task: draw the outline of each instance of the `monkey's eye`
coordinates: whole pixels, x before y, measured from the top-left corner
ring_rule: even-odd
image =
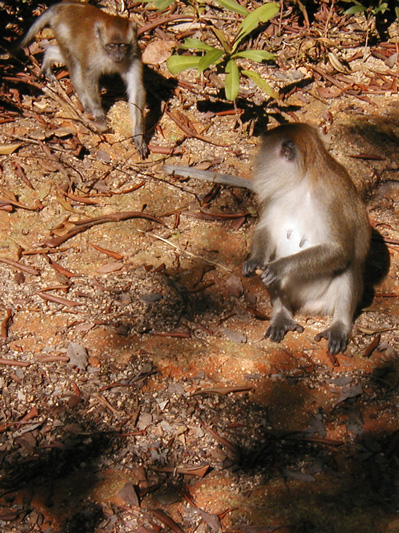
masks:
[[[118,45],[114,43],[108,43],[106,46],[106,48],[110,51],[115,51],[118,47]]]
[[[122,52],[126,52],[128,50],[129,46],[126,44],[119,44],[118,47],[119,45],[119,50]]]
[[[287,160],[289,161],[293,161],[296,155],[296,147],[294,142],[290,139],[286,139],[282,142],[281,149],[281,156]]]

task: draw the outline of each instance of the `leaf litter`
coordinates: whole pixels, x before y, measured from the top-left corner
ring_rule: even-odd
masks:
[[[399,499],[394,489],[399,454],[397,413],[399,373],[398,300],[398,216],[397,193],[398,152],[397,41],[373,33],[371,41],[363,17],[344,17],[337,3],[319,2],[313,13],[300,3],[291,3],[259,33],[251,38],[250,47],[277,46],[277,64],[255,65],[246,59],[242,67],[255,70],[282,95],[279,102],[270,101],[247,79],[241,90],[235,109],[222,98],[223,80],[215,69],[198,79],[192,70],[171,78],[164,64],[167,53],[159,48],[160,38],[168,50],[187,35],[212,38],[216,18],[224,35],[235,36],[240,18],[221,20],[217,8],[207,3],[199,19],[181,2],[161,14],[150,5],[124,5],[139,25],[140,44],[152,53],[146,75],[150,113],[156,110],[149,160],[141,163],[125,132],[126,101],[115,101],[107,114],[114,132],[98,134],[83,114],[64,70],[54,87],[38,77],[40,45],[32,46],[27,69],[2,55],[3,81],[0,108],[0,211],[1,366],[0,449],[0,522],[2,530],[73,531],[193,531],[395,531]],[[324,345],[313,342],[314,333],[326,324],[323,318],[302,317],[306,333],[290,335],[278,346],[263,338],[271,308],[260,282],[241,279],[241,265],[247,253],[257,207],[249,192],[178,179],[161,172],[162,163],[193,165],[249,178],[261,128],[286,120],[309,120],[329,134],[329,150],[347,166],[368,205],[371,221],[386,243],[391,267],[375,296],[357,320],[347,354],[329,359]],[[10,36],[36,4],[26,3],[5,8],[4,39]]]

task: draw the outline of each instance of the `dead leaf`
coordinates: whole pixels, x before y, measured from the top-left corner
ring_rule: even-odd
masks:
[[[233,393],[240,392],[244,392],[252,390],[252,386],[233,386],[229,387],[218,387],[199,390],[193,393],[192,395],[205,394],[216,394],[225,395],[235,392]]]
[[[36,275],[36,276],[40,274],[38,270],[36,268],[28,266],[13,260],[6,258],[0,257],[0,263],[4,263],[23,271],[32,275]]]
[[[317,92],[319,97],[324,98],[335,98],[340,95],[340,90],[331,86],[330,88],[321,86],[316,88],[316,92]]]
[[[88,356],[86,348],[81,345],[77,343],[71,342],[67,349],[67,355],[69,358],[69,363],[76,366],[82,370],[86,370],[88,363]]]
[[[173,48],[177,46],[177,42],[173,40],[154,40],[148,44],[142,55],[143,63],[152,65],[156,65],[165,62],[169,57]]]
[[[223,328],[223,332],[230,341],[237,343],[245,343],[247,342],[247,338],[245,335],[230,328]]]
[[[350,398],[353,398],[362,394],[363,390],[363,388],[361,384],[352,384],[352,383],[342,387],[342,388],[339,394],[339,396],[337,400],[334,405],[336,406],[337,405]]]
[[[122,255],[118,253],[101,247],[90,242],[88,244],[96,250],[100,252],[100,253],[104,253],[104,254],[114,258],[115,260],[119,260],[123,259],[123,255]]]
[[[100,273],[105,274],[121,270],[124,266],[123,262],[115,261],[110,263],[105,264],[95,270]]]
[[[49,259],[49,264],[59,273],[67,277],[68,278],[76,277],[80,275],[76,274],[75,274],[71,272],[52,260],[51,258],[47,258]]]
[[[233,296],[237,298],[239,298],[243,293],[243,285],[240,277],[236,275],[232,275],[227,279],[226,283],[226,287],[229,293]]]
[[[5,319],[1,322],[0,329],[0,338],[3,340],[7,340],[8,326],[9,321],[12,316],[12,311],[10,308],[6,308],[6,315]]]
[[[180,528],[176,522],[169,517],[163,510],[159,509],[150,509],[150,510],[157,519],[169,528],[175,533],[185,533],[182,528]]]
[[[8,155],[12,153],[18,149],[22,144],[23,143],[13,143],[9,144],[0,144],[0,155]]]
[[[76,301],[71,300],[55,295],[47,293],[43,291],[39,291],[35,293],[45,300],[60,304],[60,305],[64,305],[68,307],[72,307],[80,305],[80,303]]]
[[[119,491],[119,495],[124,501],[127,505],[132,505],[138,507],[140,506],[138,495],[136,490],[133,484],[128,482],[124,485],[124,487]]]
[[[154,293],[144,294],[140,295],[140,299],[141,299],[146,302],[150,303],[154,303],[159,301],[163,299],[163,295],[159,293],[155,292]]]
[[[197,476],[203,478],[209,469],[211,465],[206,464],[202,466],[191,466],[187,465],[175,466],[156,467],[152,467],[152,470],[160,472],[167,472],[174,473],[174,472],[187,475]]]
[[[28,450],[30,450],[34,449],[37,444],[36,439],[31,431],[21,436],[14,440],[24,448]]]
[[[309,482],[315,482],[315,478],[312,475],[308,474],[298,471],[291,471],[287,469],[283,468],[282,471],[283,469],[284,476],[288,479],[292,479],[300,481]]]
[[[368,358],[372,355],[373,351],[377,348],[380,342],[381,338],[381,333],[377,333],[377,334],[368,346],[364,351],[363,356],[364,358]]]

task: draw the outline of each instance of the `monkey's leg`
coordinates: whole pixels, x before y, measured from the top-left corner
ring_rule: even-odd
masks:
[[[361,269],[351,268],[336,279],[334,284],[335,300],[334,312],[331,325],[325,330],[319,333],[314,337],[317,342],[323,338],[328,340],[328,350],[333,355],[346,351],[354,313],[362,291],[362,274]]]
[[[294,320],[286,297],[278,291],[274,290],[269,290],[273,308],[272,318],[269,326],[264,336],[275,342],[280,342],[288,331],[296,331],[300,333],[303,332],[303,327]]]
[[[51,69],[52,64],[57,63],[64,65],[65,61],[61,51],[58,46],[54,45],[55,46],[50,46],[46,49],[41,70],[41,74],[43,71],[49,80],[53,81],[56,79]]]
[[[144,158],[148,155],[149,151],[144,136],[144,120],[145,98],[145,92],[142,80],[142,65],[141,61],[138,57],[132,63],[128,71],[121,76],[125,82],[127,89],[128,101],[131,115],[132,125],[132,137],[133,135],[135,145],[141,157]]]
[[[105,114],[101,104],[99,85],[99,80],[97,76],[89,72],[83,73],[80,63],[76,62],[67,65],[70,72],[71,80],[78,96],[85,110],[92,114],[96,121],[105,124]]]

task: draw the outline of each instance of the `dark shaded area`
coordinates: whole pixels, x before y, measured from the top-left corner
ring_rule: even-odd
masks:
[[[370,306],[373,300],[375,291],[374,289],[376,285],[381,283],[387,275],[390,267],[390,255],[386,244],[381,234],[376,229],[372,228],[370,248],[365,264],[364,271],[364,288],[363,297],[359,307],[366,307]]]
[[[139,464],[147,476],[138,488],[140,506],[133,510],[150,532],[160,528],[149,509],[162,507],[165,511],[182,497],[175,489],[206,491],[220,480],[220,493],[225,489],[239,503],[213,508],[233,518],[229,533],[261,533],[282,529],[294,533],[375,533],[396,516],[399,505],[399,434],[397,418],[399,372],[397,352],[388,349],[371,355],[374,370],[368,373],[352,362],[363,362],[363,348],[368,339],[357,335],[353,358],[338,356],[340,367],[332,368],[319,346],[305,336],[295,346],[290,333],[286,342],[274,348],[255,335],[251,347],[263,346],[263,354],[248,355],[248,345],[221,341],[220,329],[233,316],[241,331],[251,330],[256,319],[248,311],[264,297],[246,286],[243,296],[226,293],[227,272],[217,270],[214,287],[193,283],[194,269],[179,265],[182,253],[175,251],[175,267],[154,273],[150,263],[138,268],[131,255],[123,277],[115,274],[99,281],[87,275],[80,286],[70,286],[69,296],[85,293],[91,312],[68,313],[69,321],[61,341],[66,343],[70,335],[85,343],[88,323],[93,321],[93,330],[104,328],[110,346],[101,346],[101,373],[93,386],[90,380],[96,362],[85,371],[32,359],[33,366],[20,378],[14,368],[2,367],[1,377],[5,379],[4,398],[24,390],[28,374],[40,376],[61,369],[66,397],[69,385],[76,381],[81,388],[84,400],[75,405],[62,398],[58,409],[47,411],[39,390],[46,384],[38,381],[32,389],[39,408],[39,417],[31,421],[36,444],[26,448],[14,433],[30,427],[19,423],[23,414],[14,407],[2,413],[0,465],[3,476],[0,494],[3,509],[12,508],[18,492],[29,493],[10,527],[31,531],[30,516],[34,515],[39,504],[62,524],[61,533],[91,533],[130,530],[123,520],[131,505],[113,506],[105,498],[100,504],[91,502],[91,491],[108,467],[129,473]],[[378,125],[353,125],[353,138],[362,148],[365,138],[371,150],[379,150],[397,163],[398,138],[394,126],[382,120]],[[256,105],[249,100],[239,99],[243,124],[253,123],[255,136],[264,130],[272,117],[283,123],[298,107],[279,104]],[[145,67],[145,80],[149,103],[148,132],[154,128],[162,114],[162,103],[171,99],[176,83]],[[373,231],[372,245],[366,268],[366,305],[372,302],[375,284],[381,282],[389,267],[389,252],[380,233]],[[78,193],[86,193],[86,172],[93,171],[85,148],[73,155],[66,140],[45,139],[64,163],[74,155],[73,164],[83,172]],[[237,211],[250,203],[250,199],[218,191],[208,206],[221,211]],[[68,245],[53,257],[67,265],[73,256],[83,263],[88,257],[84,242],[81,248]],[[136,424],[125,426],[137,406],[150,420],[140,436],[122,435],[136,430]],[[199,482],[194,476],[180,474],[177,466],[209,463],[209,474]],[[234,109],[230,104],[201,99],[197,111],[204,113]],[[252,386],[251,392],[201,392],[207,388],[238,384]],[[184,332],[192,337],[168,337],[168,344],[153,340],[154,331],[159,324],[166,335]],[[124,87],[111,82],[105,97],[106,106],[124,93]],[[89,401],[100,397],[115,407],[109,419],[104,414],[110,407],[89,410]],[[177,520],[184,531],[195,530],[185,503]],[[4,344],[5,355],[23,358],[24,353],[10,347],[20,333],[14,331]],[[228,374],[209,371],[212,356],[233,370]],[[52,303],[45,309],[33,301],[44,317],[62,311]],[[108,227],[111,247],[119,243],[120,228]],[[137,312],[122,300],[127,296],[134,300],[146,296]],[[22,281],[17,294],[22,306],[33,306],[32,300],[18,292],[25,287]],[[229,223],[212,221],[211,225],[224,225],[226,241],[235,230]],[[121,345],[131,352],[128,364],[119,360]],[[65,517],[62,503],[69,504],[76,501],[74,512]],[[18,113],[19,106],[3,98],[6,109]],[[21,2],[27,27],[32,8]],[[17,72],[21,65],[10,61],[6,73]],[[285,95],[305,86],[301,82],[289,86]],[[51,531],[51,525],[39,521],[35,529]],[[175,237],[179,231],[168,218],[171,237]],[[172,502],[163,496],[173,491],[178,494]],[[18,85],[22,93],[39,88]],[[195,531],[211,529],[205,520]],[[103,526],[112,509],[114,522]],[[123,200],[140,202],[137,197],[123,195]],[[42,284],[52,279],[45,268]],[[56,351],[55,340],[47,340],[50,350]],[[22,163],[35,155],[24,151]],[[162,207],[163,197],[154,195],[154,201]],[[88,291],[90,285],[98,287],[96,296]],[[93,211],[79,206],[79,213],[89,214]],[[194,159],[208,153],[206,145]],[[75,322],[83,328],[79,332],[72,327]],[[383,177],[387,162],[380,163]],[[262,356],[266,363],[259,372]],[[157,471],[169,465],[169,472]],[[51,180],[62,181],[53,173]],[[134,292],[134,279],[140,289]],[[86,168],[78,165],[86,159]],[[197,364],[197,376],[191,371]]]
[[[0,499],[5,498],[12,505],[14,493],[27,491],[30,497],[43,498],[42,505],[48,508],[49,514],[54,515],[62,526],[61,533],[72,533],[72,531],[93,532],[97,530],[97,526],[104,516],[99,506],[87,505],[87,499],[97,479],[95,463],[103,455],[109,453],[116,437],[101,431],[97,431],[93,420],[74,419],[73,415],[69,416],[67,407],[65,413],[68,419],[65,423],[66,428],[62,433],[62,437],[54,442],[52,446],[37,446],[32,451],[33,455],[13,461],[13,454],[0,454],[1,475],[0,480]],[[59,505],[62,501],[61,495],[67,496],[63,487],[65,480],[74,472],[81,472],[81,481],[73,486],[73,491],[70,495],[71,501],[65,502],[69,507],[73,501],[76,514],[66,517],[64,509]],[[67,426],[78,431],[77,433],[69,433]],[[31,502],[26,500],[27,512]],[[62,413],[58,410],[58,417]]]

